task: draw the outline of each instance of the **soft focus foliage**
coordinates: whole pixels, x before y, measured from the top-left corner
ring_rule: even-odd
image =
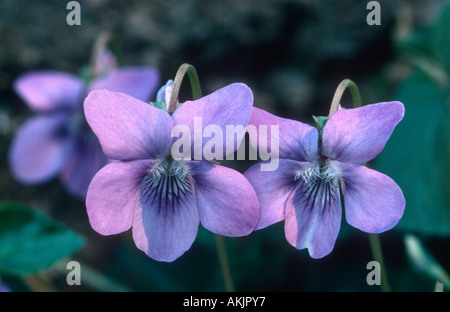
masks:
[[[24,275],[37,272],[40,270],[48,268],[57,261],[64,257],[69,256],[83,246],[84,240],[81,236],[45,215],[19,203],[9,202],[4,202],[0,204],[0,271],[12,274]]]
[[[405,230],[431,235],[450,235],[450,121],[450,4],[446,4],[437,22],[428,29],[418,33],[406,42],[401,44],[400,48],[406,56],[413,60],[415,66],[396,89],[395,98],[406,103],[407,114],[392,137],[391,141],[376,163],[378,167],[396,180],[402,188],[408,201],[406,212],[399,226]]]

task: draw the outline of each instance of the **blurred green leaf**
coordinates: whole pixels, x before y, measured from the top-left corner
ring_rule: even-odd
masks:
[[[436,17],[433,23],[416,31],[409,37],[405,39],[397,38],[397,47],[399,55],[403,57],[418,68],[425,72],[428,76],[444,89],[448,88],[450,83],[449,79],[450,75],[450,1],[443,4]]]
[[[440,15],[437,21],[433,26],[430,34],[431,38],[431,44],[433,52],[438,60],[446,67],[448,73],[450,73],[450,2],[446,2],[440,11]]]
[[[30,274],[49,267],[58,260],[73,253],[83,245],[84,239],[76,233],[45,215],[27,206],[13,202],[4,202],[0,204],[0,271],[18,275]]]
[[[448,90],[444,89],[433,81],[422,70],[415,70],[397,89],[395,99],[405,103],[405,117],[396,128],[384,150],[376,161],[377,169],[393,178],[402,188],[406,201],[405,213],[398,226],[400,229],[432,235],[450,235],[450,172],[450,140],[449,97]]]
[[[441,9],[437,11],[438,13],[434,22],[427,27],[425,27],[416,32],[410,37],[403,41],[398,42],[398,47],[401,54],[409,55],[424,56],[438,62],[446,67],[448,73],[450,70],[450,2],[448,2],[443,4]]]

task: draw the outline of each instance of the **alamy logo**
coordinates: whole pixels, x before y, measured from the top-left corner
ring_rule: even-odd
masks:
[[[77,286],[81,285],[81,266],[79,262],[75,261],[71,261],[67,263],[66,268],[66,269],[71,271],[67,274],[66,281],[69,286],[77,285]]]
[[[376,261],[371,261],[367,263],[366,269],[371,271],[367,274],[366,281],[369,286],[377,285],[381,285],[381,270],[380,263]]]
[[[220,125],[209,124],[203,128],[202,117],[193,117],[193,127],[186,125],[175,125],[172,129],[171,136],[176,139],[173,143],[171,149],[171,155],[174,160],[235,160],[234,150],[237,150],[236,160],[246,160],[246,153],[245,149],[238,149],[237,142],[241,142],[247,131],[251,137],[258,138],[258,150],[249,149],[249,160],[257,160],[257,152],[264,163],[261,164],[261,171],[273,171],[277,169],[279,164],[279,125],[261,125],[258,127],[249,124],[246,128],[241,125],[226,125],[224,129]]]
[[[369,26],[377,25],[381,25],[381,10],[380,3],[377,1],[370,1],[369,3],[368,1],[366,8],[367,10],[371,10],[368,14],[366,18],[366,21]]]
[[[66,8],[66,9],[71,11],[67,14],[66,21],[69,26],[77,25],[81,25],[81,7],[79,2],[77,1],[71,1],[67,3]]]

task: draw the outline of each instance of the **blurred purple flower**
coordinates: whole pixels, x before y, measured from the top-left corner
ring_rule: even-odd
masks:
[[[0,292],[11,292],[11,289],[4,283],[0,281]]]
[[[394,128],[404,115],[404,105],[399,102],[384,102],[353,109],[339,110],[330,117],[325,125],[319,143],[319,131],[314,127],[292,120],[280,118],[254,107],[249,125],[279,125],[279,168],[275,171],[260,171],[260,163],[253,166],[243,173],[253,186],[258,196],[261,210],[257,230],[285,219],[285,236],[288,242],[298,249],[308,248],[311,257],[320,258],[329,254],[333,249],[340,227],[342,212],[340,196],[340,185],[342,190],[345,207],[345,217],[349,224],[365,232],[378,233],[388,230],[395,226],[403,214],[405,202],[401,189],[392,179],[385,175],[361,165],[373,159],[382,151]],[[266,142],[258,142],[255,135],[250,134],[251,145],[260,148]]]
[[[106,164],[108,160],[102,152],[97,139],[90,129],[85,120],[83,110],[83,100],[91,90],[104,89],[124,92],[142,100],[148,100],[155,91],[159,81],[159,73],[156,69],[149,67],[125,67],[111,70],[106,74],[95,78],[87,85],[77,76],[64,72],[47,70],[25,73],[14,82],[14,90],[37,115],[27,120],[14,137],[9,153],[9,163],[13,176],[22,183],[29,184],[36,184],[46,182],[60,174],[63,183],[70,193],[79,197],[85,197],[89,183],[97,171]]]
[[[187,251],[195,240],[200,222],[209,231],[226,236],[241,236],[249,234],[254,228],[258,220],[259,212],[257,197],[252,187],[242,174],[229,168],[211,163],[205,160],[176,160],[171,157],[171,148],[174,141],[171,132],[176,125],[186,126],[193,130],[193,118],[202,117],[203,127],[212,124],[217,125],[225,129],[225,125],[241,125],[245,128],[249,120],[253,103],[253,94],[245,84],[234,83],[197,100],[184,102],[171,116],[165,109],[157,108],[125,94],[106,91],[92,91],[85,101],[85,112],[87,121],[99,139],[104,152],[108,157],[120,160],[120,162],[108,164],[97,173],[90,184],[86,201],[87,210],[90,222],[94,230],[103,235],[117,234],[132,228],[133,238],[137,247],[154,260],[172,262]],[[158,94],[158,100],[166,100],[171,89],[170,81]]]

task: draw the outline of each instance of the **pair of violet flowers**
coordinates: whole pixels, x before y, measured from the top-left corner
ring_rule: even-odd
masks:
[[[312,258],[322,258],[333,250],[340,227],[342,213],[340,192],[342,192],[347,222],[360,230],[371,233],[383,232],[393,227],[402,216],[405,204],[403,195],[397,184],[387,176],[361,165],[371,160],[381,152],[397,123],[403,118],[404,108],[401,102],[385,102],[357,108],[337,111],[318,129],[297,121],[281,118],[254,107],[252,91],[243,83],[234,83],[201,98],[183,103],[175,109],[171,104],[173,86],[171,81],[158,92],[157,105],[148,104],[126,94],[108,91],[92,91],[83,103],[87,121],[97,136],[106,156],[119,161],[107,165],[98,172],[91,182],[87,195],[86,204],[91,225],[99,233],[105,235],[117,234],[132,228],[133,238],[138,248],[154,259],[160,261],[173,261],[189,249],[196,237],[199,224],[214,233],[231,237],[247,235],[253,231],[284,220],[286,240],[297,249],[307,248]],[[260,163],[251,167],[243,174],[207,160],[174,159],[171,154],[171,147],[175,139],[172,130],[178,125],[193,127],[193,118],[202,118],[204,127],[211,124],[218,125],[223,129],[228,125],[279,126],[279,138],[266,137],[263,141],[256,133],[250,134],[251,145],[257,150],[266,150],[271,139],[279,140],[279,167],[274,171],[261,171]],[[238,136],[234,141],[235,150],[243,138]]]

